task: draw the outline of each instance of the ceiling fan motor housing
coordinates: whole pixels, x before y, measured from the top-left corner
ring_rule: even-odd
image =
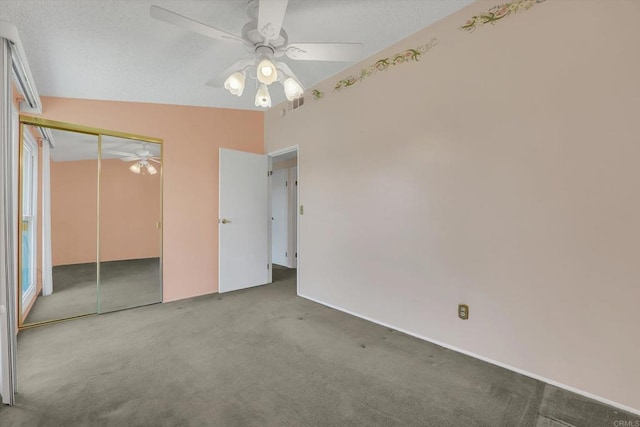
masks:
[[[267,45],[265,45],[265,38],[258,30],[258,20],[252,20],[243,26],[242,31],[242,38],[248,41],[253,46],[256,53],[264,53],[257,50],[259,49],[267,47],[271,49],[270,55],[276,50],[285,47],[288,43],[288,36],[285,30],[281,28],[279,37],[269,40]]]
[[[261,56],[270,57],[274,54],[275,50],[273,47],[266,45],[262,44],[260,44],[255,46],[255,53],[256,53]]]

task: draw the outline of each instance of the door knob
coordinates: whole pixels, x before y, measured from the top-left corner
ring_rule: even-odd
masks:
[[[224,217],[221,221],[222,225],[223,224],[231,223],[232,221],[225,218]]]

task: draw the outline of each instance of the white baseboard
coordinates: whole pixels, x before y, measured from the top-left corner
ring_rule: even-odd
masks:
[[[298,296],[320,304],[357,317],[379,325],[384,326],[414,337],[440,346],[469,356],[483,361],[509,370],[540,381],[566,390],[617,408],[636,415],[640,415],[640,410],[606,399],[590,393],[558,382],[544,377],[509,365],[451,345],[395,326],[390,324],[379,321],[322,301],[303,295],[298,292]]]

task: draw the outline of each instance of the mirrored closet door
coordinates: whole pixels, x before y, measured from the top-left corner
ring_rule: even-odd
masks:
[[[106,312],[150,304],[162,301],[160,265],[161,245],[160,215],[161,211],[161,161],[162,155],[161,144],[149,142],[109,136],[103,136],[101,146],[100,217],[100,280],[99,284],[100,300],[99,312]]]
[[[97,200],[98,178],[98,136],[62,130],[51,130],[56,145],[44,144],[39,128],[26,124],[22,130],[21,165],[21,247],[20,323],[24,325],[97,313]]]
[[[18,325],[22,328],[161,302],[162,294],[162,141],[158,139],[21,116],[20,161],[20,233],[18,301],[19,313]]]

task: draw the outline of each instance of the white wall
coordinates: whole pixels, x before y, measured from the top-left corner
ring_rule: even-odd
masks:
[[[638,310],[640,295],[640,125],[637,108],[640,102],[639,2],[631,0],[584,0],[580,1],[548,1],[467,34],[458,28],[471,16],[485,11],[497,2],[482,0],[350,69],[354,73],[378,59],[437,38],[440,43],[414,63],[405,63],[335,93],[332,88],[348,71],[317,86],[326,93],[320,101],[309,99],[306,106],[281,117],[279,105],[265,115],[265,146],[267,153],[299,143],[300,203],[306,208],[300,224],[300,294],[502,363],[640,411],[640,350]],[[470,321],[458,320],[455,307],[462,302],[470,304]]]

